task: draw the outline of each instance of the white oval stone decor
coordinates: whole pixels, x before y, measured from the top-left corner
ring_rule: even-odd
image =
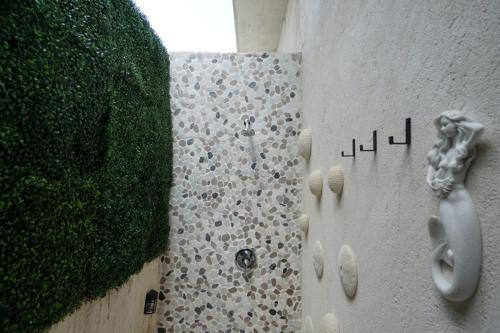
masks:
[[[327,178],[329,187],[332,192],[338,195],[340,195],[342,191],[344,183],[344,175],[342,166],[338,165],[334,165],[329,171]]]
[[[313,246],[312,254],[313,264],[316,273],[317,279],[321,279],[323,275],[324,265],[324,256],[322,246],[320,241],[316,241]]]
[[[321,197],[323,184],[323,179],[322,175],[321,170],[317,169],[319,170],[315,170],[310,174],[308,183],[310,191],[314,195],[318,198]]]
[[[340,332],[337,319],[333,313],[326,313],[322,318],[319,325],[319,333],[338,333]]]
[[[298,138],[298,145],[299,153],[307,162],[310,158],[312,143],[312,134],[311,129],[306,128],[302,130]]]
[[[309,316],[309,315],[305,317],[304,324],[304,332],[307,333],[314,333],[314,328],[311,316]]]
[[[309,225],[309,218],[307,214],[303,214],[296,220],[297,224],[303,233],[307,234]]]
[[[339,251],[338,262],[339,267],[338,268],[341,283],[345,293],[349,298],[353,298],[355,296],[357,289],[358,277],[357,268],[357,264],[356,259],[352,250],[349,245],[343,245]]]

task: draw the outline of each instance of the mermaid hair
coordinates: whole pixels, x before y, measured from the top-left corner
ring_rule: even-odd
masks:
[[[476,147],[470,148],[465,145],[459,145],[466,140],[469,134],[467,130],[467,124],[473,123],[473,121],[465,116],[459,111],[452,110],[450,111],[446,111],[436,118],[435,118],[433,122],[438,131],[438,139],[431,150],[428,155],[428,160],[435,170],[437,169],[444,153],[452,147],[452,140],[445,135],[441,130],[441,122],[444,117],[457,126],[457,139],[458,145],[457,150],[458,154],[456,159],[459,167],[464,166],[468,168],[476,155]]]

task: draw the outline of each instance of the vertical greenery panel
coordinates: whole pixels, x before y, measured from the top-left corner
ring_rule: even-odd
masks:
[[[130,0],[17,0],[0,2],[0,229],[0,332],[40,332],[72,312],[83,302],[102,296],[111,288],[120,286],[145,263],[160,254],[166,245],[168,230],[168,199],[171,180],[171,127],[169,96],[168,55],[158,38]]]

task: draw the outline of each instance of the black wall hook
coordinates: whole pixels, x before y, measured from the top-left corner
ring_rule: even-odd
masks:
[[[343,150],[341,153],[341,156],[344,157],[353,157],[354,159],[355,155],[355,151],[356,147],[355,142],[355,138],[353,138],[352,141],[352,154],[348,155],[345,154]]]
[[[389,137],[389,144],[394,145],[398,144],[399,145],[410,145],[411,143],[411,118],[406,118],[405,125],[405,142],[394,142],[394,137],[392,136]]]
[[[363,152],[372,152],[376,153],[377,151],[377,131],[375,130],[373,130],[373,148],[371,149],[364,149],[363,145],[360,145],[360,151]]]

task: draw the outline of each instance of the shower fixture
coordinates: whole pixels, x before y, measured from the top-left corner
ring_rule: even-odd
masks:
[[[235,262],[238,268],[240,268],[244,273],[244,278],[247,279],[251,276],[252,271],[256,268],[257,264],[257,258],[255,252],[255,250],[246,248],[238,251],[235,257]]]
[[[245,136],[252,136],[256,133],[255,132],[254,130],[250,128],[251,124],[250,120],[246,120],[248,119],[244,120],[244,129],[242,131],[242,135]]]

